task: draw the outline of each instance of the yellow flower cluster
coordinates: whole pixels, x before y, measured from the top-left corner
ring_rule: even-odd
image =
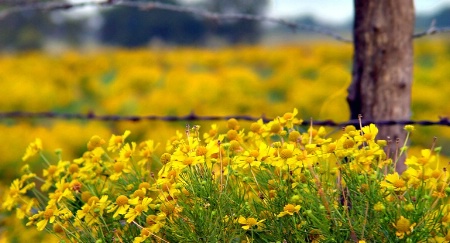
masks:
[[[131,133],[129,129],[120,135],[114,135],[107,141],[95,134],[87,143],[87,149],[80,158],[66,161],[60,157],[56,163],[44,159],[42,141],[37,140],[28,147],[24,160],[39,153],[47,164],[41,174],[34,174],[27,165],[22,169],[23,175],[13,182],[1,205],[3,209],[17,211],[18,217],[29,219],[27,225],[34,225],[39,230],[48,230],[63,239],[86,242],[96,239],[114,239],[124,242],[143,242],[149,239],[156,241],[192,241],[209,237],[219,237],[222,241],[241,240],[245,239],[271,241],[278,239],[319,241],[335,239],[336,241],[353,240],[373,242],[383,239],[397,240],[407,238],[417,243],[432,235],[439,242],[445,242],[450,231],[449,182],[448,171],[437,169],[432,162],[440,159],[434,151],[423,149],[421,157],[410,156],[406,161],[407,171],[400,175],[393,170],[396,158],[390,158],[383,150],[384,141],[375,140],[379,129],[373,124],[358,129],[348,125],[337,139],[328,138],[324,127],[303,130],[297,125],[303,122],[296,117],[298,110],[294,110],[266,123],[261,120],[253,123],[246,129],[235,119],[228,120],[226,133],[217,132],[218,127],[213,125],[203,133],[200,126],[187,126],[184,133],[179,132],[166,142],[166,152],[158,156],[155,150],[159,145],[150,139],[140,143],[126,142]],[[30,198],[30,192],[35,192],[36,198]]]
[[[298,106],[302,116],[317,119],[333,119],[339,121],[348,120],[349,113],[345,99],[346,91],[351,79],[350,63],[352,49],[350,45],[314,41],[314,43],[306,43],[268,47],[260,46],[252,47],[246,46],[213,50],[186,48],[178,48],[171,50],[119,50],[91,53],[66,52],[59,55],[50,55],[43,53],[26,53],[19,55],[1,55],[0,60],[0,78],[3,82],[0,91],[0,111],[53,111],[64,112],[129,115],[186,115],[192,111],[201,115],[230,115],[247,114],[258,116],[262,114],[272,117]],[[75,156],[83,147],[86,137],[95,134],[104,137],[111,131],[131,129],[135,139],[150,137],[158,138],[156,142],[163,142],[170,138],[174,125],[163,122],[123,123],[114,124],[91,122],[87,123],[39,120],[7,120],[0,124],[1,143],[0,150],[0,166],[3,178],[10,181],[14,172],[16,159],[35,137],[45,138],[48,150],[61,148],[67,156]],[[448,117],[450,112],[447,100],[450,89],[446,82],[449,72],[446,53],[447,42],[440,40],[419,40],[416,46],[412,107],[414,119],[435,119],[439,116]],[[412,144],[427,147],[431,138],[438,133],[441,144],[449,144],[450,129],[418,127]]]

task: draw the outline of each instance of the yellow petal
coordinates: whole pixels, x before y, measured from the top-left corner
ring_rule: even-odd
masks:
[[[241,227],[244,229],[247,230],[249,229],[249,226],[247,225],[245,225]]]
[[[39,221],[36,225],[38,230],[38,231],[42,231],[46,226],[48,222],[48,220],[46,219],[44,220]]]
[[[423,157],[428,158],[429,158],[431,154],[431,150],[429,149],[424,149],[420,151],[422,152],[421,153]]]
[[[247,222],[246,218],[242,216],[240,216],[238,220],[239,223],[242,224],[246,224]]]

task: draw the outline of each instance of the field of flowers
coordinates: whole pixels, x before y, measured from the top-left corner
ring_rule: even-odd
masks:
[[[142,115],[186,115],[193,111],[199,115],[231,115],[246,114],[256,116],[264,114],[268,117],[274,117],[297,108],[299,118],[328,119],[343,121],[348,119],[349,113],[345,100],[347,87],[350,82],[352,47],[345,44],[324,42],[293,45],[245,47],[206,50],[189,48],[122,50],[105,50],[93,53],[68,52],[57,55],[38,53],[26,53],[15,55],[3,55],[0,59],[2,87],[0,91],[0,111],[15,111],[94,112],[98,114]],[[9,119],[0,121],[0,154],[0,175],[4,184],[8,184],[19,175],[19,168],[25,164],[22,160],[26,146],[40,137],[45,148],[40,153],[51,161],[62,162],[83,156],[86,150],[87,142],[94,134],[106,139],[112,134],[122,134],[127,130],[132,131],[129,137],[132,141],[145,141],[152,138],[152,153],[161,155],[172,148],[172,142],[180,139],[174,131],[180,130],[183,135],[187,123],[177,122],[127,122],[69,121],[42,119]],[[446,117],[450,116],[450,108],[447,104],[450,87],[445,83],[450,75],[450,42],[437,39],[429,39],[416,42],[413,94],[413,119],[427,119],[436,120],[439,116]],[[433,135],[438,137],[438,144],[444,147],[443,154],[449,156],[450,129],[445,127],[416,127],[412,140],[412,155],[421,156],[420,148],[431,148]],[[41,158],[34,156],[29,159],[31,169],[38,169],[43,166]],[[191,125],[199,125],[202,132],[215,131],[210,122],[199,122]],[[227,121],[218,122],[219,132],[227,133]],[[253,227],[248,218],[235,218],[244,226]],[[240,122],[240,126],[248,131],[252,124],[248,122]],[[336,133],[339,129],[327,128],[328,133]],[[249,178],[252,182],[257,184],[257,178]],[[441,159],[441,163],[449,162]]]

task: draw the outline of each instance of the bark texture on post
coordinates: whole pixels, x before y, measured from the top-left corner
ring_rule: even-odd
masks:
[[[354,49],[352,82],[348,90],[347,100],[350,107],[352,119],[357,119],[359,114],[363,114],[363,119],[381,120],[390,119],[409,119],[411,112],[411,93],[413,66],[413,41],[414,21],[415,17],[413,0],[354,0],[355,13],[354,26]],[[406,134],[401,126],[385,126],[379,128],[378,139],[386,139],[388,135],[392,140],[395,149],[395,139],[399,138],[402,147]],[[404,163],[398,163],[397,171],[404,171]]]

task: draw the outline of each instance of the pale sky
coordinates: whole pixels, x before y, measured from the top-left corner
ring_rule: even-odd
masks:
[[[323,22],[328,22],[339,24],[350,20],[353,16],[353,0],[270,0],[267,15],[275,17],[289,17],[303,15],[311,15],[316,19]],[[446,6],[450,6],[450,0],[416,0],[414,1],[416,12],[420,14],[428,14],[437,11],[441,8]]]

